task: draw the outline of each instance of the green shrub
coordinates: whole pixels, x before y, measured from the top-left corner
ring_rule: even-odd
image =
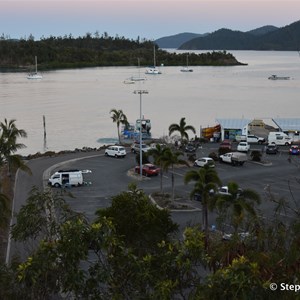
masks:
[[[207,156],[213,159],[214,161],[218,161],[218,155],[214,152],[212,152]]]
[[[250,155],[252,159],[252,161],[260,162],[261,160],[261,156],[262,156],[261,152],[257,150],[253,150],[251,153],[251,155]]]

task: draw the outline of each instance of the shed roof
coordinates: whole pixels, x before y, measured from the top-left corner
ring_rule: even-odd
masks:
[[[283,131],[300,131],[300,118],[272,118],[273,122]]]
[[[252,121],[249,119],[218,119],[216,120],[221,126],[222,127],[228,129],[242,129]]]

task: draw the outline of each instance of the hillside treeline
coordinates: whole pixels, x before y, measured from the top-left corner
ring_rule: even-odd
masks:
[[[197,37],[182,44],[178,49],[185,50],[204,50],[208,49],[223,50],[254,50],[263,51],[267,50],[280,51],[300,51],[300,20],[287,26],[280,28],[276,28],[269,26],[265,26],[266,31],[260,30],[254,30],[247,32],[235,31],[228,29],[221,29],[205,36]]]
[[[0,66],[1,70],[18,70],[22,71],[31,69],[34,64],[34,56],[38,57],[39,70],[86,67],[105,66],[136,66],[139,58],[141,66],[152,65],[154,53],[152,41],[136,39],[137,40],[130,40],[123,37],[112,37],[105,34],[101,35],[103,36],[87,34],[83,37],[79,37],[75,38],[71,35],[62,37],[55,37],[43,38],[37,41],[31,36],[27,39],[13,40],[2,37],[0,40]],[[240,64],[231,54],[224,52],[216,52],[200,54],[190,54],[189,60],[191,65],[238,65]],[[156,49],[156,65],[177,66],[184,65],[186,61],[186,54],[169,53],[160,49]]]

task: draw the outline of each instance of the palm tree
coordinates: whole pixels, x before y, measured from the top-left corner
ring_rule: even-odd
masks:
[[[163,166],[164,160],[163,162],[164,156],[164,152],[165,152],[167,148],[158,144],[156,144],[155,148],[151,148],[147,153],[149,157],[150,156],[152,155],[154,159],[154,163],[160,167],[160,193],[162,193],[163,187]]]
[[[255,208],[256,205],[260,204],[260,196],[254,191],[250,189],[241,190],[238,185],[234,182],[230,182],[228,185],[228,195],[221,195],[217,198],[216,202],[216,206],[230,219],[236,233],[240,225],[245,221],[246,217],[250,217],[251,221],[257,217],[257,212]]]
[[[8,175],[11,175],[12,168],[18,169],[19,168],[27,172],[31,173],[30,169],[26,166],[22,160],[21,156],[15,153],[20,149],[27,147],[21,143],[17,143],[17,139],[21,137],[22,138],[26,138],[27,134],[25,130],[16,128],[15,120],[13,119],[9,121],[6,119],[0,123],[0,162],[6,160],[8,165]]]
[[[197,194],[201,195],[202,209],[202,219],[203,227],[205,228],[206,236],[207,238],[208,230],[208,208],[212,208],[211,203],[210,203],[213,198],[214,191],[216,191],[217,187],[221,185],[221,181],[218,176],[217,171],[207,165],[197,170],[191,170],[186,173],[184,179],[185,184],[190,183],[188,182],[194,181],[195,183],[194,188],[191,193],[191,197],[193,197]]]
[[[187,131],[192,131],[195,135],[196,131],[194,127],[190,125],[186,125],[186,122],[184,116],[182,119],[181,117],[179,124],[174,123],[169,126],[169,136],[170,136],[175,132],[179,132],[179,133],[181,137],[181,143],[182,143],[184,139],[189,140],[189,137]]]
[[[174,201],[175,191],[175,186],[174,169],[174,165],[178,165],[178,164],[182,165],[186,165],[189,166],[188,162],[184,160],[179,158],[183,153],[179,151],[173,152],[172,151],[170,148],[166,148],[163,152],[163,155],[161,159],[162,161],[163,170],[169,171],[168,170],[171,166],[171,170],[172,190],[172,201]]]
[[[112,109],[110,111],[111,117],[113,121],[113,122],[117,124],[118,138],[119,144],[121,143],[120,132],[120,128],[119,130],[120,124],[126,125],[125,126],[129,124],[126,116],[123,112],[122,110]]]

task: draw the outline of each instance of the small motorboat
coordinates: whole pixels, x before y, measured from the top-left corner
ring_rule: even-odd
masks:
[[[271,75],[271,76],[267,78],[270,80],[289,80],[290,78],[291,77],[283,76]]]

